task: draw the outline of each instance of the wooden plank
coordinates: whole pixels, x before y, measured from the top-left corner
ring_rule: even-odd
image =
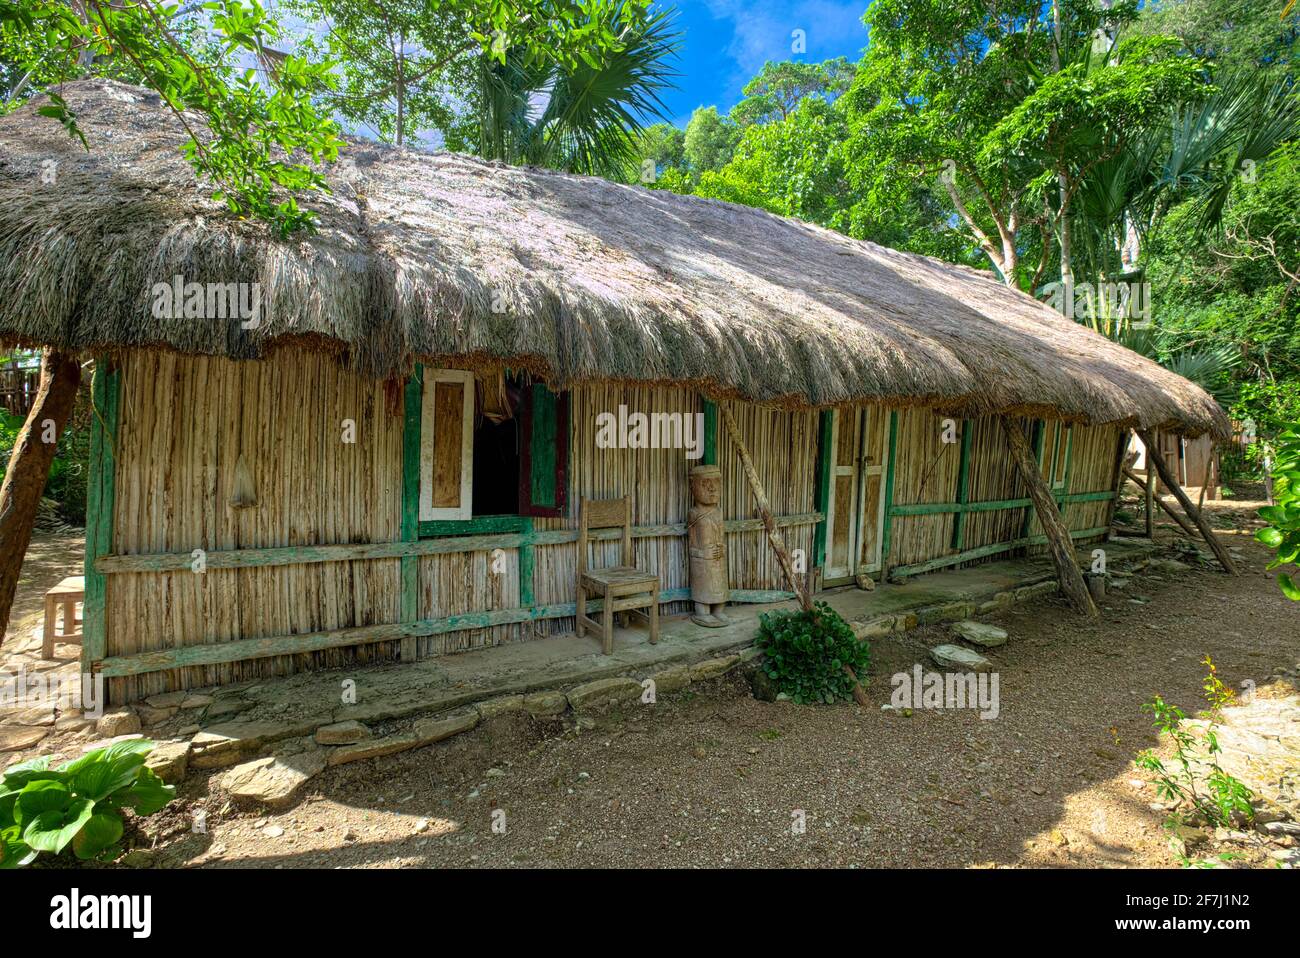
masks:
[[[897,449],[898,415],[897,410],[891,410],[889,424],[888,453],[883,508],[884,513],[881,552],[881,578],[886,578],[888,574],[890,552],[892,537],[892,523],[896,457]]]
[[[714,401],[707,399],[702,399],[702,407],[704,428],[703,449],[701,464],[708,465],[717,465],[717,426],[718,422],[717,405]]]
[[[401,535],[403,542],[416,542],[419,537],[419,510],[423,388],[422,367],[417,364],[404,389],[403,473]],[[419,557],[408,555],[401,558],[401,620],[406,623],[414,622],[419,618]],[[414,661],[418,656],[416,636],[402,636],[400,654],[401,661]]]
[[[1014,550],[1018,548],[1044,544],[1048,541],[1045,535],[1035,535],[967,550],[961,553],[942,557],[895,568],[891,574],[896,579],[920,574],[949,566]],[[1106,527],[1096,527],[1089,529],[1073,531],[1070,534],[1072,540],[1088,538],[1104,534]]]
[[[1034,508],[1047,539],[1062,590],[1081,614],[1095,618],[1099,614],[1077,563],[1069,531],[1064,524],[1060,510],[1042,473],[1040,463],[1033,455],[1018,422],[1004,415],[1000,419],[1011,457],[1027,486],[1034,503]]]
[[[519,605],[525,607],[533,607],[535,600],[535,548],[532,542],[533,525],[532,520],[528,518],[526,527],[523,531],[523,540],[518,548],[518,575]]]
[[[522,531],[480,535],[459,535],[406,541],[214,551],[207,554],[207,567],[211,569],[248,568],[435,555],[517,548],[523,545],[549,545],[577,542],[576,530],[531,531],[531,521],[526,517],[486,517],[455,525],[473,528],[492,519],[490,526],[502,526]],[[104,575],[189,570],[192,559],[189,553],[158,553],[139,555],[106,555],[95,559],[94,570]],[[686,536],[685,523],[633,527],[633,538]],[[775,524],[781,528],[816,524],[825,518],[820,512],[775,517]],[[724,527],[728,533],[763,530],[762,519],[727,520]],[[621,537],[621,529],[591,530],[588,537],[593,540],[614,540]],[[421,530],[430,524],[420,523]]]
[[[83,631],[81,665],[83,672],[90,672],[96,663],[105,657],[107,648],[106,597],[107,583],[105,575],[97,569],[98,560],[112,551],[115,503],[116,448],[119,419],[120,370],[115,368],[107,356],[96,357],[92,388],[92,414],[85,545],[85,595],[83,603]]]
[[[1162,456],[1158,456],[1154,461],[1157,472],[1161,480],[1171,491],[1184,511],[1191,519],[1225,570],[1233,576],[1239,573],[1233,560],[1202,514],[1189,499]],[[1139,431],[1139,435],[1150,450],[1152,435],[1149,431]]]
[[[963,545],[965,511],[968,495],[971,444],[974,432],[973,421],[969,419],[963,420],[958,475],[957,502],[959,506],[954,522],[952,540],[952,547],[960,551]]]
[[[797,594],[801,607],[806,611],[812,611],[812,603],[806,580],[806,574],[801,577],[794,572],[792,560],[776,524],[764,489],[730,409],[724,405],[720,411],[730,439],[739,457],[753,494],[766,531],[768,540],[791,587]]]
[[[834,471],[832,443],[833,432],[834,410],[821,411],[819,418],[819,434],[817,458],[815,468],[815,490],[814,507],[821,513],[828,514],[831,478]],[[828,519],[818,523],[814,531],[814,566],[820,568],[825,564]]]
[[[1029,498],[961,503],[921,503],[895,506],[891,513],[896,516],[914,516],[953,513],[964,513],[1009,510],[1032,506],[1033,500]],[[1116,496],[1112,489],[1090,492],[1069,494],[1055,496],[1060,501],[1066,503],[1102,501],[1112,499]]]

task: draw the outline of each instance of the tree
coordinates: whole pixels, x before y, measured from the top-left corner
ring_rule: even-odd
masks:
[[[649,185],[670,170],[683,171],[685,166],[685,131],[666,123],[656,123],[644,128],[633,137],[633,159],[624,176],[624,182]],[[654,176],[648,176],[647,172],[653,172]]]
[[[326,186],[314,165],[336,157],[340,143],[334,123],[316,109],[309,96],[329,81],[324,69],[293,56],[279,57],[275,85],[262,86],[252,70],[236,70],[239,56],[265,56],[278,32],[275,23],[255,1],[219,0],[205,5],[208,43],[194,46],[195,28],[177,22],[183,11],[144,0],[80,0],[74,7],[54,0],[0,0],[0,42],[7,88],[6,110],[40,93],[47,99],[36,112],[60,124],[88,150],[90,146],[57,88],[64,81],[89,74],[126,75],[155,90],[191,138],[183,149],[198,174],[215,185],[216,195],[232,212],[263,221],[281,235],[312,227],[314,216],[297,205],[296,195]],[[23,558],[29,544],[36,511],[56,446],[44,439],[62,434],[81,378],[78,357],[63,352],[45,351],[39,395],[16,442],[0,491],[0,638],[7,626]]]
[[[685,131],[684,148],[686,163],[697,176],[705,171],[721,169],[730,159],[740,136],[740,131],[732,121],[720,115],[715,106],[697,108],[693,113]]]
[[[648,12],[648,0],[622,4],[607,26],[619,41],[605,50],[586,50],[577,58],[554,57],[519,45],[505,50],[501,61],[485,55],[476,59],[474,84],[467,98],[469,106],[466,122],[448,138],[448,145],[488,158],[619,178],[634,159],[635,140],[646,120],[662,116],[661,93],[676,75],[671,65],[678,43],[673,10]]]
[[[845,58],[840,57],[820,63],[805,63],[794,61],[766,62],[760,71],[742,90],[744,98],[730,111],[730,118],[742,129],[751,125],[786,119],[804,98],[818,95],[829,101],[835,99],[849,89],[857,68]]]
[[[1157,4],[1146,4],[1135,27],[1146,34],[1176,36],[1189,51],[1222,69],[1293,69],[1300,52],[1300,15],[1291,4],[1285,8],[1275,0],[1163,0]]]

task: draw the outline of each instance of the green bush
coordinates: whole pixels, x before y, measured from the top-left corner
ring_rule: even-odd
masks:
[[[764,654],[763,669],[780,691],[799,704],[846,701],[851,698],[854,682],[843,668],[848,665],[861,680],[868,670],[870,658],[868,643],[857,639],[846,621],[823,602],[816,602],[813,611],[781,611],[761,615],[757,644]]]
[[[1256,539],[1277,552],[1277,558],[1268,565],[1269,570],[1300,562],[1300,426],[1296,426],[1279,435],[1273,468],[1275,505],[1260,509],[1259,516],[1271,524],[1257,532]],[[1278,574],[1278,581],[1284,594],[1292,600],[1300,601],[1300,583],[1293,580],[1290,574],[1283,572]]]
[[[131,807],[137,815],[150,815],[160,810],[175,797],[175,787],[165,784],[143,763],[155,744],[146,738],[118,742],[52,769],[46,756],[7,768],[0,784],[0,870],[27,866],[42,851],[58,854],[70,846],[79,859],[113,860],[122,852],[119,842],[124,828],[120,810]]]

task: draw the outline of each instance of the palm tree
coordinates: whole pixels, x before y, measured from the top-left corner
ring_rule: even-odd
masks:
[[[485,54],[476,63],[476,88],[469,97],[470,119],[464,138],[467,147],[484,158],[612,177],[618,176],[632,160],[635,138],[648,123],[663,119],[664,106],[659,96],[678,74],[668,63],[676,54],[680,35],[675,29],[675,10],[665,10],[623,28],[620,47],[597,58],[582,58],[570,67],[554,61],[529,60],[522,49],[507,50],[504,64]]]

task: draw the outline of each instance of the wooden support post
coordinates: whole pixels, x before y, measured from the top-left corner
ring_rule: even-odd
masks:
[[[1219,562],[1229,574],[1238,575],[1238,571],[1231,557],[1201,513],[1189,499],[1162,458],[1158,457],[1154,462],[1161,479],[1174,495],[1185,513],[1190,518],[1214,553]],[[1139,436],[1150,449],[1149,431],[1139,431]]]
[[[1019,425],[1013,418],[1002,416],[1001,423],[1013,459],[1027,486],[1055,564],[1061,588],[1080,613],[1095,618],[1098,612],[1076,561],[1073,543],[1050,489]]]
[[[422,410],[422,368],[417,364],[404,390],[403,468],[401,534],[403,542],[416,542],[419,537],[419,481]],[[419,618],[419,556],[406,556],[401,559],[401,617],[403,623],[413,623]],[[417,636],[404,634],[400,641],[400,660],[415,661],[418,656]]]
[[[1158,450],[1144,444],[1145,450],[1147,480],[1144,484],[1145,506],[1144,516],[1147,539],[1154,539],[1154,506],[1156,502],[1162,502],[1156,493],[1157,480],[1152,458],[1160,456]]]
[[[1183,529],[1186,534],[1194,538],[1198,537],[1198,531],[1185,519],[1164,502],[1163,498],[1153,496],[1152,491],[1155,484],[1155,476],[1154,472],[1148,477],[1150,481],[1145,481],[1126,467],[1124,471],[1127,477],[1142,488],[1148,497],[1149,503],[1153,499],[1166,513],[1172,519]],[[1148,533],[1148,538],[1153,537]]]
[[[968,502],[969,486],[969,472],[974,420],[964,419],[962,423],[962,431],[958,475],[957,503],[964,506]],[[953,549],[959,552],[963,549],[964,533],[965,511],[960,511],[954,516],[953,531],[951,543]]]
[[[98,670],[98,663],[107,656],[106,576],[96,568],[97,559],[112,553],[115,505],[116,443],[119,420],[120,373],[105,356],[96,357],[92,387],[92,413],[87,488],[87,523],[85,541],[83,624],[81,668],[85,674]]]
[[[1112,474],[1115,478],[1114,485],[1114,497],[1108,505],[1104,524],[1107,530],[1105,537],[1107,541],[1111,539],[1115,513],[1118,507],[1125,480],[1124,466],[1130,439],[1130,430],[1121,428],[1118,444],[1116,459]]]
[[[1198,499],[1197,506],[1198,510],[1202,509],[1207,495],[1207,491],[1213,474],[1214,458],[1215,452],[1212,444],[1207,459],[1205,472]]]
[[[704,429],[701,465],[717,465],[717,403],[706,398],[702,400],[702,408]]]
[[[719,408],[730,439],[736,449],[756,500],[759,512],[770,543],[786,576],[804,611],[812,611],[812,602],[807,588],[806,577],[800,577],[794,572],[792,559],[774,520],[768,499],[728,405],[722,404]]]
[[[895,468],[897,448],[898,414],[897,410],[891,410],[890,414],[885,484],[882,507],[883,511],[881,553],[881,566],[880,579],[882,583],[888,580],[892,540],[892,527],[894,511],[894,502]]]

